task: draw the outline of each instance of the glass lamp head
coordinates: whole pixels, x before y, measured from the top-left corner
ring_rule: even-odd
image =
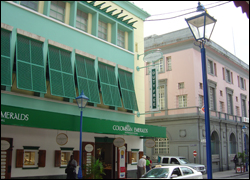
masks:
[[[85,108],[86,105],[89,99],[88,97],[84,95],[83,90],[80,95],[81,96],[76,97],[76,100],[79,108]]]
[[[201,14],[197,15],[196,16],[185,19],[196,41],[209,40],[212,34],[215,24],[217,20],[210,16],[206,11]]]

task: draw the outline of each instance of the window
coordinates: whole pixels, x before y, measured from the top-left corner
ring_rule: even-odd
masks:
[[[209,60],[208,61],[207,65],[208,71],[208,73],[213,75],[214,73],[213,65],[213,61]]]
[[[226,88],[227,94],[227,113],[231,115],[233,115],[233,98],[232,100],[233,94],[233,90],[229,88]]]
[[[86,32],[87,32],[88,16],[88,14],[78,9],[77,9],[76,24],[76,28],[80,29]]]
[[[155,138],[155,143],[156,143],[154,147],[154,153],[157,154],[169,154],[169,142],[167,138]]]
[[[125,32],[118,29],[118,33],[117,38],[118,36],[117,45],[123,48],[125,47]]]
[[[66,167],[70,159],[70,157],[73,152],[74,151],[63,151],[62,149],[61,154],[61,167]]]
[[[199,95],[199,107],[203,107],[204,103],[204,97],[201,95]]]
[[[211,107],[208,107],[212,110],[215,110],[215,102],[216,104],[215,97],[215,88],[211,87],[209,87],[209,106]]]
[[[220,96],[223,96],[223,92],[224,91],[220,90]]]
[[[171,158],[170,163],[171,164],[180,164],[178,160],[175,158]]]
[[[139,155],[138,157],[139,153],[138,155],[139,149],[138,150],[136,149],[131,149],[131,161],[132,159],[131,164],[137,164],[138,163]]]
[[[79,157],[79,152],[78,150],[74,151],[72,150],[75,148],[64,147],[60,147],[61,150],[55,150],[55,156],[54,154],[55,159],[54,162],[55,162],[54,166],[57,167],[67,167],[67,165],[70,159],[70,157],[72,154],[75,160],[76,160],[78,165],[79,165],[79,161],[78,163]]]
[[[239,77],[239,80],[238,85],[241,89],[246,90],[246,84],[245,86],[246,82],[245,79],[241,77]]]
[[[201,83],[199,83],[199,88],[202,89],[203,89],[203,84]]]
[[[224,112],[223,113],[225,112],[224,106],[224,102],[221,102],[220,100],[220,112]]]
[[[169,158],[163,158],[162,163],[167,163],[168,165],[169,161]],[[160,162],[159,161],[159,163],[160,163]]]
[[[98,37],[104,40],[107,40],[107,23],[104,22],[99,20],[98,27]]]
[[[51,1],[50,10],[50,17],[51,17],[58,20],[62,22],[64,22],[65,10],[65,2],[59,1]]]
[[[231,132],[229,144],[230,146],[230,154],[236,154],[236,139],[234,134],[232,133]]]
[[[38,1],[21,1],[21,3],[20,4],[33,10],[38,11]]]
[[[166,86],[163,85],[159,86],[159,100],[160,110],[166,109],[165,108],[165,87]]]
[[[159,73],[164,72],[164,64],[162,63],[164,63],[163,59],[161,59],[153,63],[158,65],[155,65],[159,67]]]
[[[186,175],[193,174],[193,171],[190,169],[186,167],[180,167],[183,173],[183,175]]]
[[[175,168],[172,173],[171,176],[174,174],[178,176],[182,176],[181,172],[179,168]]]
[[[214,130],[211,136],[211,154],[219,154],[219,137],[217,132],[215,131]]]
[[[243,94],[241,94],[241,105],[242,113],[242,117],[247,117],[246,104],[246,102],[247,96],[246,96]]]
[[[225,68],[222,68],[223,81],[224,79],[225,81]]]
[[[233,84],[233,74],[230,70],[226,69],[225,76],[225,80],[229,83]]]
[[[179,97],[178,95],[179,108],[187,107],[187,95],[180,95]]]
[[[178,83],[178,89],[184,89],[184,82],[180,82],[182,83]]]
[[[236,106],[236,115],[239,116],[240,116],[240,111],[238,106]]]
[[[236,95],[236,102],[238,102],[238,97]]]
[[[171,71],[172,70],[171,57],[166,57],[167,65],[167,71]]]
[[[45,167],[46,154],[46,150],[39,150],[40,147],[32,146],[23,146],[23,149],[17,149],[16,152],[16,168],[33,169],[37,169],[40,167]]]

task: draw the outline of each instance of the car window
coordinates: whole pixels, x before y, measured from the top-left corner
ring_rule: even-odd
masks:
[[[178,160],[175,158],[171,158],[170,164],[180,164]]]
[[[168,176],[169,172],[169,168],[155,168],[151,170],[142,177],[144,178],[166,178]]]
[[[180,162],[183,164],[191,163],[185,158],[179,158]]]
[[[163,163],[168,163],[169,162],[169,158],[163,158],[162,164]]]
[[[178,176],[182,176],[181,172],[179,168],[175,168],[172,173],[171,176],[174,174],[176,174]]]
[[[189,168],[185,167],[181,167],[181,168],[183,175],[187,175],[195,173]]]

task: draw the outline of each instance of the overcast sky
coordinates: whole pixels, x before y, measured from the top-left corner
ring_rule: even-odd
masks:
[[[246,13],[242,13],[241,7],[236,8],[233,1],[213,8],[208,8],[210,7],[218,5],[229,1],[200,1],[203,6],[207,9],[208,13],[212,16],[217,20],[211,39],[216,43],[249,65],[249,20],[247,17]],[[188,13],[189,12],[195,11],[199,1],[130,1],[140,8],[147,12],[151,15],[147,20],[168,18]],[[189,27],[184,19],[196,15],[193,13],[168,20],[148,21],[144,21],[144,37],[154,34],[159,35]],[[160,15],[156,15],[164,13],[170,13],[170,14]],[[175,12],[180,10],[181,12],[175,13],[171,13],[169,12]],[[181,11],[186,9],[191,9],[186,11]]]

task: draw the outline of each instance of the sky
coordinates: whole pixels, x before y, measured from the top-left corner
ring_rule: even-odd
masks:
[[[246,13],[242,13],[241,7],[236,7],[233,2],[225,1],[200,1],[202,5],[206,8],[208,13],[217,20],[212,35],[210,39],[249,65],[249,20]],[[189,12],[196,11],[196,7],[198,6],[198,1],[129,1],[131,2],[151,15],[149,18],[144,21],[144,37],[151,36],[149,35],[155,34],[159,35],[175,31],[181,29],[188,28],[185,18],[191,17],[195,15],[195,13],[193,13],[179,17],[167,20],[150,21],[146,21],[146,20],[161,19],[168,18],[188,13]],[[210,7],[225,3],[225,2],[229,2],[227,3],[216,7],[210,8]],[[182,12],[175,13],[177,10]],[[164,15],[158,15],[164,13]],[[180,11],[182,10],[187,10],[185,11]]]

